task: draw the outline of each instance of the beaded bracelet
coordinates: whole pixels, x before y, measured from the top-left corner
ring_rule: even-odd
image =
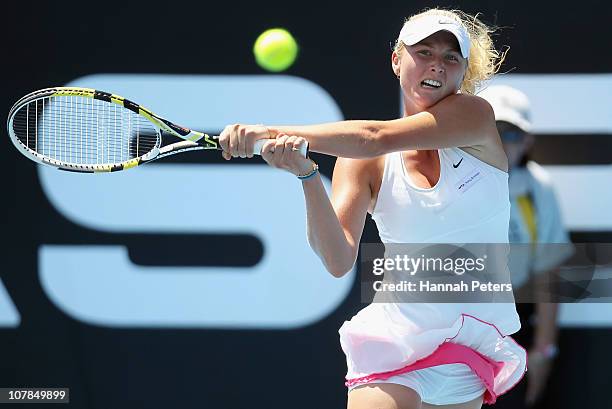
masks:
[[[297,178],[303,181],[304,180],[306,180],[314,176],[318,173],[318,170],[319,168],[317,164],[313,162],[313,170],[308,173],[304,175],[297,175]]]

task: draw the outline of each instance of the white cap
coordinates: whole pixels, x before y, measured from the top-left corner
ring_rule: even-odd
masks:
[[[470,37],[465,27],[461,22],[450,17],[439,14],[427,14],[419,16],[407,21],[402,28],[398,37],[404,44],[411,46],[416,44],[431,35],[442,30],[450,32],[457,38],[462,56],[467,59],[470,51]]]
[[[496,121],[503,121],[508,122],[522,129],[523,131],[528,132],[531,130],[531,116],[529,99],[525,94],[517,89],[504,85],[494,85],[486,88],[477,95],[488,101],[491,105],[494,111]]]

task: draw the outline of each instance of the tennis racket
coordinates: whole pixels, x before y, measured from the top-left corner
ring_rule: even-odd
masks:
[[[58,87],[39,90],[26,95],[12,106],[7,123],[10,139],[20,152],[33,161],[63,170],[88,173],[111,172],[126,170],[168,156],[194,150],[221,150],[217,137],[177,125],[155,114],[150,110],[120,96],[99,90],[75,87]],[[162,146],[162,137],[166,133],[182,140]],[[255,154],[260,154],[262,146],[268,140],[259,140],[255,145]],[[309,149],[306,144],[300,151],[305,158]]]

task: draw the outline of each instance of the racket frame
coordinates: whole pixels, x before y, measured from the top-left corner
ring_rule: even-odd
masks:
[[[7,125],[11,141],[22,154],[38,163],[55,167],[62,170],[87,173],[100,173],[113,172],[128,169],[151,161],[182,152],[198,150],[219,150],[220,146],[217,139],[205,133],[189,129],[175,124],[157,115],[148,109],[118,95],[90,88],[74,87],[56,87],[38,90],[26,95],[17,101],[10,110]],[[72,96],[96,99],[121,106],[147,119],[157,131],[159,144],[144,155],[116,163],[94,164],[73,164],[48,157],[32,149],[21,142],[13,130],[13,122],[17,111],[28,104],[46,98],[63,96],[68,97]],[[184,140],[166,146],[160,147],[164,132]]]

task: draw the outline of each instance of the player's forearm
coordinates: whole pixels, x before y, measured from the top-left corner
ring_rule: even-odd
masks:
[[[298,126],[279,126],[269,127],[271,133],[275,135],[281,133],[299,136],[306,138],[309,143],[309,149],[312,151],[340,157],[353,158],[366,158],[378,156],[384,153],[381,146],[381,140],[379,136],[384,126],[384,121],[354,120],[316,125]]]
[[[307,231],[309,244],[322,261],[328,271],[335,277],[341,277],[352,268],[355,260],[354,250],[349,243],[321,180],[318,174],[317,176],[302,182],[305,197],[307,214]]]
[[[534,338],[534,346],[536,349],[545,347],[550,344],[555,345],[557,342],[558,328],[557,320],[558,314],[558,303],[547,303],[541,302],[536,304],[536,324]]]
[[[536,323],[534,335],[534,348],[544,348],[550,344],[556,344],[557,340],[558,327],[557,323],[558,311],[558,304],[550,301],[549,299],[539,299],[535,306],[535,315]],[[534,278],[534,285],[538,288],[546,288],[550,287],[551,279],[555,271],[553,270],[547,273],[537,274]]]

